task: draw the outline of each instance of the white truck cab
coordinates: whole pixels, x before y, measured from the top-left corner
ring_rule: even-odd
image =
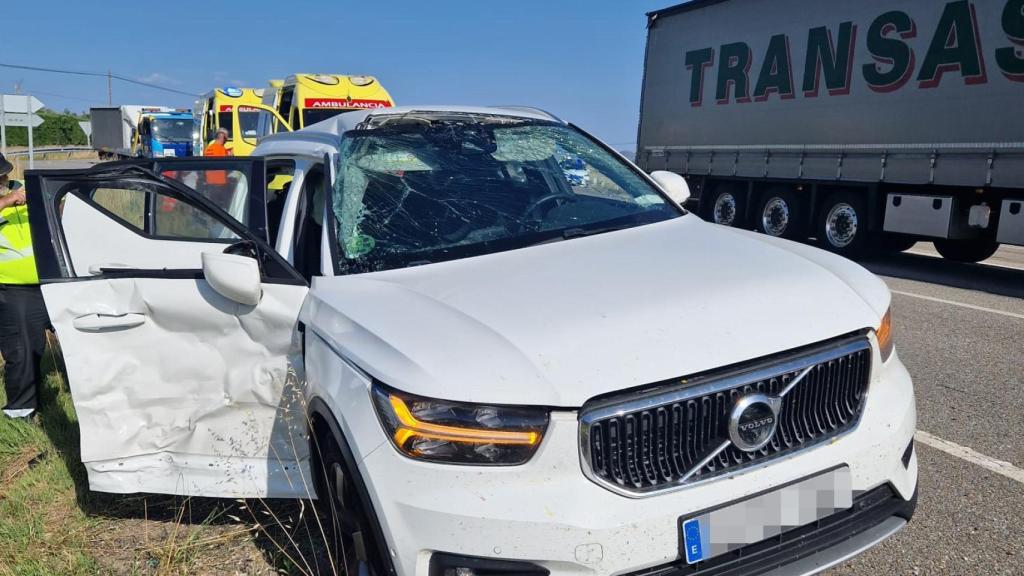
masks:
[[[894,351],[885,284],[849,260],[807,246],[705,223],[680,207],[688,191],[678,175],[643,172],[583,131],[544,112],[513,108],[430,107],[351,112],[292,133],[269,136],[247,158],[163,159],[105,164],[86,170],[34,171],[26,175],[34,245],[44,298],[62,347],[81,432],[81,453],[92,490],[232,497],[318,498],[325,505],[345,568],[373,574],[708,574],[814,573],[862,551],[904,527],[916,504],[915,403],[911,379]]]

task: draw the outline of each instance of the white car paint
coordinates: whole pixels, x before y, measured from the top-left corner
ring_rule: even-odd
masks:
[[[297,314],[306,293],[305,286],[263,285],[263,296],[258,306],[245,306],[226,299],[205,283],[193,279],[127,278],[46,284],[43,288],[46,304],[61,345],[81,433],[81,456],[92,490],[119,493],[149,492],[227,497],[280,495],[305,496],[300,478],[309,477],[306,420],[300,416],[284,417],[289,411],[300,414],[301,396],[295,389],[302,379],[300,343],[293,337]],[[108,321],[104,330],[76,327],[76,320],[96,315]]]
[[[364,477],[372,479],[375,505],[384,521],[400,575],[425,574],[430,550],[440,550],[493,558],[534,560],[555,574],[617,575],[670,562],[678,557],[679,536],[675,526],[678,519],[719,504],[744,498],[840,464],[850,464],[855,492],[891,482],[905,499],[911,497],[916,487],[917,469],[916,455],[906,470],[900,462],[901,452],[913,436],[917,416],[909,374],[894,356],[883,366],[876,352],[871,392],[860,424],[854,432],[828,444],[775,463],[768,463],[735,476],[652,497],[636,499],[621,497],[591,482],[579,470],[578,415],[573,411],[555,412],[543,446],[532,461],[522,466],[486,470],[419,463],[403,457],[386,443],[370,453],[362,463]],[[368,401],[361,408],[371,411]]]
[[[222,296],[205,278],[89,277],[79,269],[76,281],[44,284],[44,296],[64,348],[70,383],[82,429],[82,453],[92,489],[116,492],[140,491],[222,496],[310,497],[308,445],[303,408],[316,398],[328,405],[355,457],[399,576],[426,574],[433,551],[536,562],[557,574],[619,575],[679,558],[676,522],[681,516],[758,493],[840,464],[849,466],[855,491],[890,483],[904,499],[916,492],[916,456],[906,468],[899,459],[914,433],[916,415],[911,379],[895,354],[883,363],[873,332],[871,384],[861,421],[854,430],[826,444],[716,480],[667,493],[629,499],[589,480],[581,470],[578,409],[595,396],[731,365],[878,326],[891,298],[883,283],[854,263],[812,248],[707,224],[688,214],[672,220],[601,235],[417,267],[335,278],[328,255],[309,286],[264,281],[259,304],[247,307]],[[539,405],[556,408],[538,452],[527,464],[497,468],[429,463],[404,457],[389,443],[368,393],[374,378],[409,393],[466,402]],[[400,108],[381,112],[352,112],[293,133],[275,135],[258,144],[255,156],[296,158],[296,175],[284,211],[277,251],[293,262],[292,232],[305,173],[326,155],[335,163],[341,134],[374,114],[412,114],[421,108]],[[200,262],[209,243],[170,241],[176,263]],[[101,223],[92,221],[93,236],[78,235],[95,261],[109,252]],[[123,330],[81,328],[94,315],[145,321]],[[501,113],[550,120],[543,113],[508,109]],[[428,108],[494,114],[495,108]]]
[[[873,277],[863,270],[860,275],[869,290],[864,296],[825,266],[790,251],[688,216],[608,234],[453,261],[368,274],[325,279],[314,293],[320,315],[330,315],[332,324],[349,326],[337,339],[340,351],[374,377],[398,389],[420,395],[473,402],[577,407],[593,396],[725,366],[877,325],[889,295],[872,293]],[[828,255],[821,262],[843,268],[839,257]]]
[[[251,257],[238,255],[212,252],[203,252],[202,257],[202,268],[204,277],[213,289],[230,300],[243,305],[257,306],[262,298],[262,291],[260,271],[257,261]]]
[[[132,267],[146,269],[177,268],[200,268],[200,262],[197,242],[183,243],[142,236],[126,226],[110,226],[110,218],[95,207],[74,196],[69,196],[64,203],[61,221],[74,269],[79,275],[99,274],[101,268],[119,268]],[[235,240],[227,239],[220,243],[212,241],[203,243],[202,250],[219,252]],[[226,238],[231,238],[230,232],[224,231]],[[96,230],[102,230],[102,234],[97,235]]]

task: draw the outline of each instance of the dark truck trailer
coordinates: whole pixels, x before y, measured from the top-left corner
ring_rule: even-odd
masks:
[[[92,129],[91,140],[93,148],[99,152],[101,159],[124,158],[131,156],[132,138],[135,128],[133,119],[125,107],[94,107],[89,110]]]
[[[975,262],[991,256],[1000,243],[1024,245],[1024,0],[861,0],[857,2],[823,2],[811,0],[697,0],[648,14],[648,32],[636,159],[645,170],[670,170],[686,176],[694,193],[693,208],[708,220],[793,239],[815,238],[825,248],[852,256],[868,250],[909,248],[916,240],[932,240],[943,257]]]

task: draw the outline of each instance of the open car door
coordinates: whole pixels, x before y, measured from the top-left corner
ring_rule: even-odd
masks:
[[[303,367],[296,317],[308,291],[305,281],[262,240],[212,201],[188,187],[138,165],[103,166],[85,170],[30,171],[26,177],[30,220],[43,297],[63,351],[69,383],[81,430],[81,454],[92,490],[120,493],[146,492],[225,497],[310,497],[307,428],[302,402]]]
[[[259,140],[268,135],[280,132],[288,132],[293,131],[292,126],[274,108],[261,104],[248,104],[243,106],[233,107],[232,112],[232,134],[239,135],[246,149],[250,151],[257,145]]]

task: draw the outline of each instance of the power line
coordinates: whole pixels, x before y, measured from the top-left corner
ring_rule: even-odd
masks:
[[[197,94],[127,77],[121,75],[109,73],[61,69],[4,63],[0,63],[0,67],[32,71],[74,75],[94,77],[112,78],[124,82],[164,91],[192,97],[199,96]]]
[[[62,94],[49,92],[33,89],[25,91],[31,93],[32,95],[49,96],[62,99],[78,101],[93,104],[103,104],[103,101],[91,98],[85,98],[73,96],[69,96]]]

